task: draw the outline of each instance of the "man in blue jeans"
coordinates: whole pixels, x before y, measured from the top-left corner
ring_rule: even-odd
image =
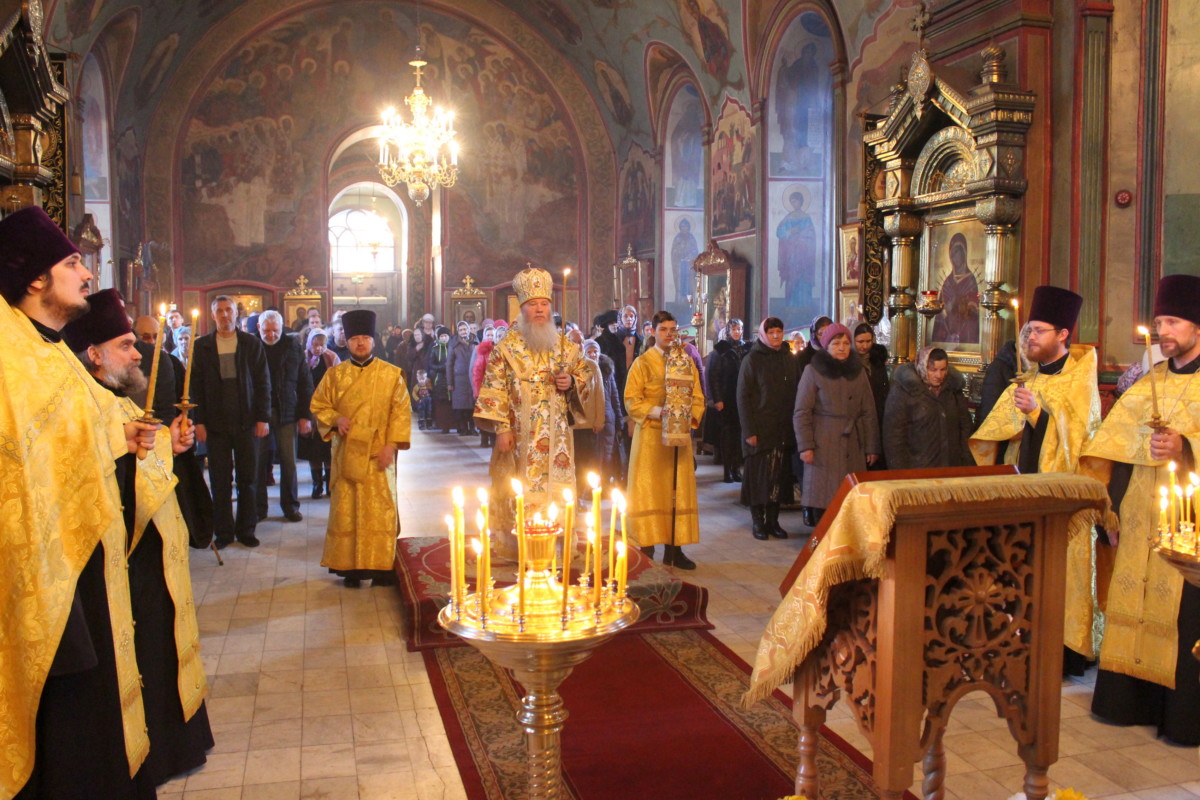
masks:
[[[264,346],[271,384],[271,409],[270,428],[275,440],[281,466],[280,505],[285,519],[290,522],[301,522],[296,471],[297,427],[302,435],[308,435],[311,430],[309,406],[313,390],[312,379],[298,335],[284,332],[283,319],[279,311],[267,310],[259,317],[259,335]],[[267,486],[272,467],[268,445],[270,436],[259,439],[256,507],[259,520],[268,515]]]

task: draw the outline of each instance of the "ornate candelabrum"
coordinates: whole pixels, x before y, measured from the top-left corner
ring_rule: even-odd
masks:
[[[1190,473],[1186,482],[1176,481],[1177,466],[1175,462],[1169,462],[1169,485],[1160,487],[1159,507],[1158,540],[1155,551],[1170,564],[1181,572],[1186,580],[1200,587],[1200,534],[1197,529],[1196,504],[1200,490],[1200,477],[1195,473]],[[1200,660],[1200,641],[1196,641],[1192,651],[1194,656]]]
[[[438,617],[439,624],[465,640],[492,661],[507,669],[526,691],[517,718],[525,733],[528,757],[529,799],[555,800],[561,796],[561,731],[568,715],[557,689],[563,680],[598,647],[639,618],[639,607],[625,596],[628,560],[623,497],[615,491],[606,554],[600,515],[599,479],[593,481],[593,500],[580,579],[573,584],[575,498],[569,490],[564,492],[565,520],[559,525],[557,508],[552,503],[544,519],[539,512],[530,520],[525,519],[523,490],[514,480],[518,558],[515,585],[495,589],[491,574],[486,492],[480,490],[481,509],[477,516],[480,538],[472,542],[477,563],[475,592],[467,592],[465,575],[466,551],[461,490],[455,489],[455,515],[448,518],[451,547],[451,598]],[[557,564],[557,546],[562,539],[562,565]],[[616,525],[617,509],[621,520],[619,540]]]

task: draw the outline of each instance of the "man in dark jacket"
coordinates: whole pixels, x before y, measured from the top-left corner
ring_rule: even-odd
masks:
[[[737,404],[738,380],[742,360],[749,349],[743,341],[743,322],[739,319],[731,319],[726,327],[723,338],[718,340],[709,359],[706,374],[706,395],[717,413],[706,415],[706,421],[714,427],[713,435],[724,470],[724,482],[728,483],[742,480],[741,469],[743,461],[741,439],[741,430]]]
[[[916,362],[901,365],[895,370],[885,407],[881,431],[885,455],[890,469],[906,469],[971,466],[975,463],[968,446],[972,424],[964,393],[965,379],[957,369],[949,365],[947,352],[940,348],[922,348]]]
[[[191,390],[195,408],[196,440],[207,444],[214,512],[214,533],[218,548],[226,547],[235,538],[248,547],[256,547],[260,542],[254,535],[258,518],[256,506],[256,439],[268,436],[271,416],[271,382],[264,349],[258,337],[238,330],[236,305],[230,297],[222,295],[212,301],[210,308],[217,330],[196,340]],[[238,504],[236,522],[232,511],[232,491],[235,457]]]
[[[625,346],[622,339],[619,335],[619,328],[618,311],[610,310],[597,315],[594,320],[594,324],[602,329],[600,334],[595,339],[600,348],[602,354],[610,357],[614,361],[616,380],[619,392],[623,395],[628,369]]]
[[[271,406],[270,429],[274,436],[281,466],[280,487],[280,505],[286,520],[292,522],[301,521],[296,471],[297,426],[302,435],[310,434],[309,404],[313,391],[312,379],[298,335],[283,332],[283,318],[277,311],[266,311],[259,319],[259,333],[263,343],[270,376],[271,392]],[[268,448],[269,436],[259,439],[256,505],[258,518],[264,518],[268,515],[267,481],[272,469]]]

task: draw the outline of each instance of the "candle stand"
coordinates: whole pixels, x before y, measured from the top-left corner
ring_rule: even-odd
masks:
[[[1200,587],[1200,548],[1196,547],[1197,541],[1194,537],[1190,548],[1177,541],[1173,543],[1164,536],[1160,536],[1159,545],[1155,548],[1156,552],[1170,564],[1181,572],[1186,580],[1196,586]],[[1193,646],[1192,655],[1200,661],[1200,639]]]
[[[639,618],[639,607],[625,596],[614,580],[600,587],[584,585],[564,587],[555,570],[556,543],[562,532],[558,525],[529,524],[525,529],[526,573],[517,575],[518,584],[494,590],[488,577],[475,593],[465,594],[460,604],[452,601],[439,612],[439,625],[459,636],[493,662],[507,669],[526,692],[517,719],[524,730],[528,755],[529,799],[534,800],[556,800],[561,797],[561,730],[569,714],[557,689],[577,665],[588,659],[593,651]]]

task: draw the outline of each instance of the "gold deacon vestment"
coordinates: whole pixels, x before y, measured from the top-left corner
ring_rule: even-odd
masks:
[[[68,619],[78,578],[98,545],[103,548],[105,585],[114,647],[126,755],[131,776],[137,772],[149,749],[133,640],[133,624],[126,568],[126,534],[115,477],[115,457],[126,453],[123,433],[116,453],[116,436],[106,428],[116,399],[110,392],[104,401],[89,388],[94,381],[64,343],[47,343],[24,315],[0,300],[0,445],[0,586],[0,724],[0,796],[13,796],[26,784],[34,768],[35,724],[40,698]]]
[[[515,438],[517,475],[524,485],[527,514],[544,509],[552,501],[562,502],[563,489],[576,490],[574,447],[569,413],[582,419],[592,390],[592,365],[582,354],[579,345],[559,336],[559,345],[549,352],[535,353],[529,348],[519,330],[513,329],[491,351],[475,408],[475,417],[492,425],[495,433],[512,432]],[[574,376],[574,392],[558,392],[554,382],[555,374],[564,370]]]
[[[376,357],[363,368],[349,359],[327,371],[314,392],[310,407],[324,439],[333,441],[331,468],[331,502],[322,565],[339,572],[353,570],[392,570],[399,527],[395,463],[384,470],[378,469],[374,457],[388,443],[403,446],[410,442],[411,406],[403,370]],[[337,434],[337,419],[344,416],[353,420],[348,436]]]
[[[1168,484],[1167,463],[1151,460],[1149,446],[1153,431],[1148,424],[1153,414],[1149,376],[1142,376],[1116,403],[1084,451],[1081,470],[1107,483],[1114,461],[1133,465],[1131,477],[1118,510],[1120,533],[1108,594],[1105,631],[1099,659],[1101,669],[1128,675],[1174,689],[1179,645],[1177,623],[1183,584],[1183,575],[1152,551],[1157,538],[1159,486]],[[1164,361],[1153,368],[1164,425],[1179,432],[1190,444],[1193,453],[1200,453],[1200,383],[1195,374],[1170,373]]]
[[[667,394],[665,356],[659,348],[653,346],[636,359],[626,378],[625,399],[627,412],[636,423],[632,444],[628,474],[629,520],[631,537],[642,547],[663,544],[679,546],[697,543],[700,539],[692,443],[677,447],[664,446],[662,439],[662,422],[648,417],[653,407],[665,407]],[[698,428],[705,409],[705,400],[698,371],[692,364],[691,428]]]
[[[189,533],[175,493],[178,481],[172,469],[174,456],[168,428],[165,424],[156,437],[154,451],[138,461],[135,482],[136,489],[135,528],[130,533],[129,554],[136,549],[149,523],[153,522],[162,540],[163,577],[175,609],[174,622],[174,639],[178,664],[177,683],[184,721],[190,720],[199,709],[207,693],[207,681],[200,651],[200,643],[189,564]],[[142,418],[144,412],[129,397],[120,397],[116,406],[117,420],[110,428],[123,431],[123,423]],[[112,394],[97,383],[91,381],[98,391]]]
[[[1028,417],[1016,407],[1014,400],[1015,385],[1008,386],[978,430],[971,437],[969,445],[977,464],[994,465],[999,442],[1008,442],[1003,463],[1018,464],[1024,424],[1036,425],[1043,413],[1050,413],[1037,461],[1039,473],[1074,473],[1085,445],[1099,426],[1101,419],[1096,350],[1088,345],[1072,345],[1061,373],[1046,375],[1038,371],[1026,385],[1036,398],[1040,408]],[[1103,629],[1103,619],[1096,611],[1096,549],[1094,532],[1091,536],[1073,538],[1068,546],[1064,639],[1065,646],[1093,660]]]

